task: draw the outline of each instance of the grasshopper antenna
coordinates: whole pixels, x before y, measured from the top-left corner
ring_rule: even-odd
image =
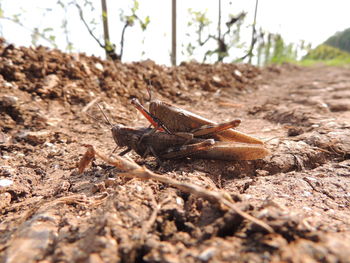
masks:
[[[113,127],[113,126],[108,118],[104,112],[98,102],[97,104],[98,108],[99,108],[103,115],[107,123],[112,127]]]
[[[102,109],[102,108],[99,104],[98,102],[97,105],[104,117],[106,121],[110,126],[113,129],[113,125],[112,124]],[[111,155],[120,147],[117,145],[112,152],[111,152],[109,157],[111,157]],[[122,152],[122,154],[124,154],[128,152],[129,151],[130,151],[129,147],[128,149]],[[112,130],[112,135],[113,133],[113,132]]]
[[[151,89],[152,85],[152,81],[150,80],[149,79],[149,83],[147,87],[147,90],[149,97],[148,101],[152,101],[152,90]]]

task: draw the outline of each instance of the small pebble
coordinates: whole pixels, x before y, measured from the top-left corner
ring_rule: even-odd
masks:
[[[216,251],[217,250],[213,247],[209,247],[199,254],[198,258],[203,261],[207,261],[211,259],[214,255]]]
[[[13,184],[13,181],[8,179],[0,179],[0,185],[1,187],[5,187],[9,186]]]
[[[4,95],[1,99],[1,100],[3,104],[3,106],[12,106],[16,105],[17,101],[18,103],[18,98],[14,96],[6,95]]]
[[[235,69],[237,70],[234,70],[234,74],[239,77],[243,76],[242,75],[242,74],[239,70]]]

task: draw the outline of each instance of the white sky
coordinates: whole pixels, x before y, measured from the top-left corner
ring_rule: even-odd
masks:
[[[280,33],[286,41],[296,43],[302,40],[310,42],[315,46],[327,39],[332,34],[350,27],[350,0],[344,0],[289,0],[259,0],[259,5],[257,21],[257,27],[273,33]],[[141,17],[150,16],[151,23],[144,34],[137,25],[126,32],[126,38],[124,54],[124,61],[135,61],[149,58],[160,64],[170,64],[171,36],[171,0],[139,0],[140,4],[139,13]],[[21,13],[21,19],[28,28],[38,27],[42,28],[51,27],[56,29],[55,34],[60,48],[64,49],[66,45],[65,37],[60,28],[64,14],[63,10],[56,5],[57,0],[37,0],[33,1],[13,0],[0,0],[1,5],[5,16]],[[183,0],[178,0],[178,63],[189,58],[181,53],[185,50],[182,46],[192,39],[185,34],[191,32],[187,26],[189,20],[188,9],[191,8],[196,11],[207,11],[207,15],[213,23],[212,29],[216,29],[217,21],[217,1],[193,0],[189,1]],[[103,57],[105,52],[94,42],[79,19],[77,10],[71,5],[67,15],[69,19],[70,37],[76,51]],[[252,31],[250,25],[253,19],[255,0],[222,0],[223,10],[223,25],[229,13],[237,14],[244,10],[248,12],[245,25],[242,29],[245,33],[247,45]],[[127,10],[132,4],[132,0],[107,0],[111,38],[113,43],[119,44],[122,25],[119,19],[120,9]],[[1,18],[0,23],[0,30],[8,42],[27,46],[31,44],[30,32]],[[100,0],[92,0],[96,8],[92,13],[86,11],[87,21],[94,17],[98,21],[100,13]],[[43,16],[45,8],[52,8],[52,11]],[[102,29],[98,27],[97,35],[101,36]],[[42,44],[47,45],[43,40]]]

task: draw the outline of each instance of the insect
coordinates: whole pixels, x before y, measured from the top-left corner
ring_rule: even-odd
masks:
[[[112,135],[114,140],[119,147],[127,147],[127,149],[119,154],[123,155],[131,150],[133,150],[141,156],[146,156],[150,154],[160,159],[170,159],[188,157],[205,159],[228,160],[250,160],[262,158],[266,155],[267,150],[261,145],[242,143],[235,143],[228,141],[216,141],[213,139],[205,139],[194,137],[191,139],[185,136],[173,134],[169,134],[165,132],[155,131],[150,128],[144,128],[136,129],[119,125],[114,125],[112,128]]]
[[[125,147],[127,148],[118,155],[123,155],[132,150],[141,156],[153,155],[159,159],[171,159],[188,157],[195,158],[223,160],[252,160],[262,158],[266,155],[267,150],[262,145],[256,144],[238,143],[230,141],[217,141],[212,138],[202,138],[194,136],[192,133],[180,133],[170,134],[165,131],[160,131],[150,128],[141,128],[137,129],[120,125],[112,125],[106,116],[100,108],[107,122],[111,127],[112,136],[118,147]],[[222,124],[218,132],[220,132],[231,127],[236,127],[240,124],[240,120],[234,120],[234,121]],[[211,125],[207,125],[201,130],[196,130],[202,132],[204,129],[207,135],[209,130],[213,129]]]
[[[201,152],[209,149],[216,144],[213,139],[203,139],[195,138],[189,139],[183,136],[176,135],[165,133],[167,132],[155,131],[150,128],[141,128],[137,129],[120,125],[114,125],[112,128],[112,135],[114,140],[119,147],[127,147],[127,149],[118,155],[123,155],[131,150],[133,150],[142,157],[146,157],[148,155],[152,155],[160,159],[168,159],[181,158],[194,155]]]
[[[180,134],[185,133],[190,134],[195,138],[210,138],[215,140],[215,147],[211,147],[211,149],[196,155],[199,158],[208,158],[219,159],[218,156],[222,156],[224,160],[251,160],[263,158],[270,152],[265,148],[264,144],[261,140],[235,130],[231,129],[237,127],[237,120],[229,122],[218,124],[193,113],[158,100],[151,100],[149,108],[149,111],[144,108],[136,98],[131,101],[135,106],[149,121],[155,128],[155,130],[165,131],[171,134]]]
[[[203,136],[208,135],[218,141],[230,141],[254,144],[264,144],[263,141],[248,135],[232,129],[228,129],[225,124],[219,124],[186,110],[174,106],[159,100],[152,100],[152,95],[150,89],[147,89],[149,94],[149,99],[150,103],[149,107],[149,111],[145,109],[137,99],[133,98],[131,102],[147,119],[152,125],[158,129],[173,133],[178,132],[185,132],[192,133],[196,136]],[[209,130],[204,128],[209,125]],[[198,133],[197,130],[201,130]]]

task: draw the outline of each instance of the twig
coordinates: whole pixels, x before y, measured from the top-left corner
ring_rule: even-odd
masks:
[[[121,60],[121,56],[117,54],[116,54],[114,45],[111,45],[109,42],[104,44],[97,38],[89,26],[84,17],[83,11],[80,5],[75,1],[74,3],[77,8],[78,9],[80,18],[91,36],[92,36],[99,45],[100,47],[104,49],[107,54],[107,57],[109,57],[113,60],[114,64],[116,60]]]
[[[0,19],[2,19],[10,21],[18,25],[26,30],[31,32],[34,33],[34,30],[29,28],[19,21],[13,19],[9,17],[1,17],[0,15]],[[36,34],[46,41],[52,45],[56,48],[57,46],[55,42],[38,31],[37,30]]]
[[[120,58],[122,58],[124,49],[124,38],[126,29],[129,25],[129,23],[125,23],[125,25],[123,27],[121,36],[120,45],[120,55],[119,53]]]
[[[108,158],[103,154],[98,152],[94,149],[92,145],[85,145],[88,149],[86,154],[84,155],[82,165],[83,163],[84,168],[79,167],[79,172],[82,172],[85,168],[87,166],[86,162],[88,159],[92,159],[95,154],[107,163],[125,171],[124,173],[120,173],[119,176],[123,176],[131,178],[137,178],[145,180],[154,180],[166,184],[170,185],[180,190],[203,198],[211,202],[215,202],[224,205],[232,210],[244,218],[260,226],[272,234],[274,231],[269,225],[262,221],[254,217],[243,211],[235,205],[230,197],[227,193],[221,192],[211,191],[196,185],[183,182],[180,182],[176,180],[158,175],[152,172],[146,168],[140,166],[133,161],[128,159],[117,156],[113,158]]]
[[[253,25],[252,34],[251,42],[249,51],[244,56],[240,58],[240,60],[244,60],[245,58],[249,56],[249,63],[251,63],[251,60],[253,52],[254,47],[257,40],[256,33],[256,22],[258,6],[258,0],[256,0],[255,9]]]
[[[75,2],[75,5],[77,8],[78,9],[80,18],[85,26],[89,33],[95,40],[99,45],[101,48],[105,49],[105,45],[103,45],[100,41],[94,34],[87,23],[84,17],[82,8],[81,7],[78,3]]]

